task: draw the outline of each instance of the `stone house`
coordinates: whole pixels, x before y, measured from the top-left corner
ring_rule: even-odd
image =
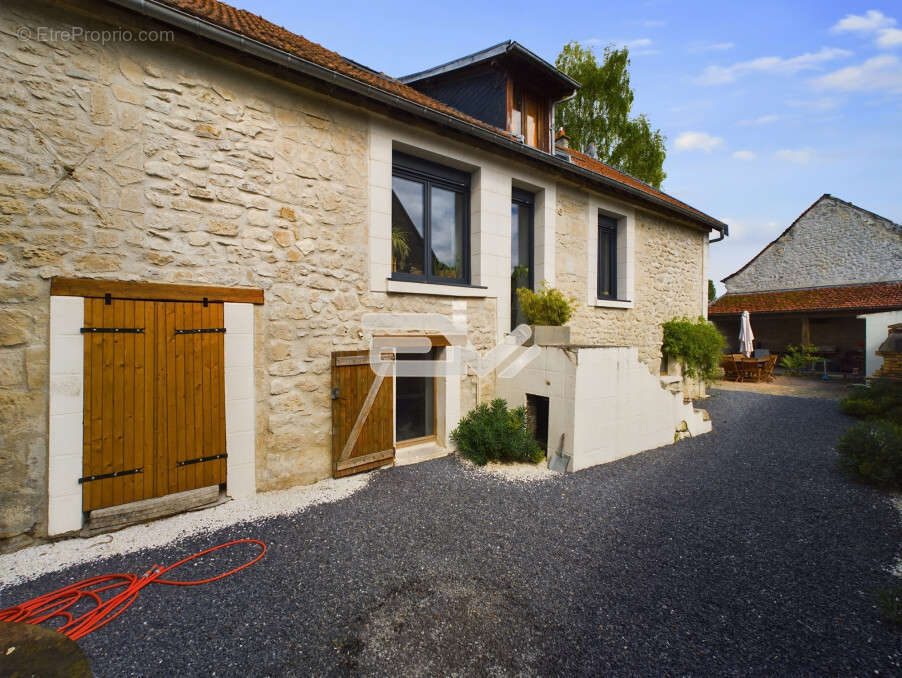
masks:
[[[727,292],[709,306],[709,316],[725,336],[732,351],[738,351],[739,320],[744,309],[750,312],[756,345],[776,353],[784,352],[788,345],[814,344],[833,370],[873,376],[883,363],[876,351],[887,335],[887,326],[902,320],[902,226],[853,204],[825,193],[779,236],[737,272],[723,279]]]
[[[607,366],[613,391],[591,395],[617,415],[608,458],[659,444],[658,438],[631,439],[622,429],[642,414],[642,388],[670,395],[679,385],[658,383],[662,320],[705,313],[709,233],[726,233],[725,224],[582,153],[553,147],[553,106],[579,85],[516,43],[503,43],[483,55],[399,80],[372,71],[257,17],[213,0],[8,1],[0,14],[0,536],[8,549],[42,536],[77,531],[94,511],[213,486],[237,497],[385,465],[406,442],[445,448],[461,413],[496,394],[496,374],[376,380],[364,357],[376,332],[364,326],[365,314],[429,314],[451,322],[470,345],[483,354],[505,339],[518,318],[511,286],[548,282],[579,301],[572,325],[573,343],[622,347],[588,361]],[[418,333],[435,361],[451,361],[460,349],[426,321]],[[562,393],[575,368],[552,369],[532,367],[540,387]],[[669,443],[683,400],[675,393],[655,429]],[[630,395],[631,408],[611,408],[621,391]],[[482,94],[467,99],[467,81]],[[363,407],[373,415],[357,422]]]

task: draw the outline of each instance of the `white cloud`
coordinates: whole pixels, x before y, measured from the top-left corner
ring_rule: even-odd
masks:
[[[755,152],[747,150],[739,150],[731,154],[731,157],[735,159],[747,161],[756,159],[757,155]]]
[[[876,42],[877,46],[886,49],[902,46],[902,30],[894,28],[889,28],[879,32]]]
[[[782,160],[799,164],[808,164],[811,160],[813,156],[813,151],[808,148],[804,148],[800,149],[783,149],[775,151],[775,157],[776,157]]]
[[[646,20],[641,23],[645,27],[652,28],[663,27],[667,25],[667,22],[663,20]]]
[[[774,114],[768,114],[752,119],[739,120],[736,125],[743,126],[755,126],[771,124],[779,120],[781,116]]]
[[[698,53],[712,51],[725,51],[733,48],[735,44],[731,42],[721,42],[719,43],[696,43],[690,46],[687,50],[691,53]]]
[[[709,85],[727,84],[735,81],[739,77],[755,73],[768,74],[790,75],[805,70],[815,70],[826,62],[850,56],[852,52],[842,49],[826,47],[815,53],[806,53],[792,58],[772,57],[763,57],[726,66],[708,66],[699,77],[695,79],[696,84]]]
[[[841,101],[834,97],[820,97],[813,99],[792,99],[787,101],[787,105],[797,108],[803,108],[815,111],[822,112],[832,110],[836,108],[840,105]]]
[[[889,17],[877,10],[869,10],[863,15],[847,15],[830,29],[836,33],[847,32],[858,33],[864,35],[876,35],[875,42],[877,47],[884,49],[891,49],[902,45],[902,30],[893,27],[897,24],[895,18]]]
[[[895,25],[896,20],[886,16],[881,12],[877,10],[869,10],[863,15],[857,15],[851,14],[847,15],[831,28],[832,32],[851,32],[872,33]]]
[[[814,84],[823,89],[829,89],[846,92],[884,91],[890,93],[902,93],[902,62],[894,55],[883,55],[868,59],[860,65],[847,67],[833,72],[815,79]]]
[[[583,41],[584,45],[594,48],[601,47],[602,45],[621,46],[629,48],[631,55],[648,55],[661,53],[656,49],[649,49],[653,44],[653,40],[649,38],[638,38],[630,40],[604,40],[600,38],[591,38]]]
[[[714,136],[701,132],[690,132],[682,132],[674,141],[674,146],[677,151],[681,151],[700,150],[709,153],[713,150],[722,146],[725,142],[722,138]]]

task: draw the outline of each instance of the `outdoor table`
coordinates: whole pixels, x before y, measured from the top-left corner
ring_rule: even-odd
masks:
[[[739,362],[739,368],[741,372],[743,380],[748,379],[759,381],[764,377],[765,369],[769,358],[750,358],[742,357]]]

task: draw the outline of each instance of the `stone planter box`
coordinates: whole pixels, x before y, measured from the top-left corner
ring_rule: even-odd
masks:
[[[571,335],[569,326],[541,326],[531,325],[532,335],[525,345],[530,346],[534,344],[538,346],[562,346],[569,345]]]

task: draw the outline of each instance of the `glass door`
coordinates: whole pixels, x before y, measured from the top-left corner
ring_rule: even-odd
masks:
[[[396,429],[396,442],[400,443],[429,438],[435,436],[435,377],[397,377],[395,381],[396,398],[395,403]],[[398,353],[397,361],[436,360],[436,349],[433,348],[429,353]]]
[[[534,219],[534,195],[525,191],[514,188],[512,192],[511,225],[511,330],[527,321],[521,310],[516,290],[522,287],[534,289],[533,259]]]

